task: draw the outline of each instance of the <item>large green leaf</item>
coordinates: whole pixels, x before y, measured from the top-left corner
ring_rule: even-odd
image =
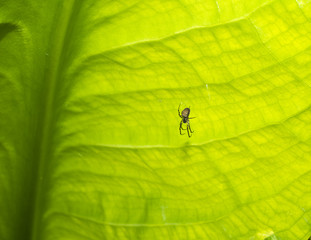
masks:
[[[311,48],[311,4],[308,0],[240,1],[191,0],[145,1],[131,0],[109,1],[90,0],[78,1],[2,0],[0,7],[0,240],[30,239],[34,240],[171,239],[307,239],[311,233]],[[190,123],[194,132],[191,138],[178,132],[180,120],[177,110],[181,102],[181,109],[191,107]]]

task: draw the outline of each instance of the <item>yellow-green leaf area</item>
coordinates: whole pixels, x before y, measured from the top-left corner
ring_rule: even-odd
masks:
[[[0,208],[4,210],[0,217],[0,239],[53,240],[72,240],[193,239],[307,240],[311,234],[311,139],[311,5],[307,0],[237,1],[217,0],[119,1],[75,0],[44,3],[27,0],[24,5],[27,11],[21,11],[22,1],[6,2],[0,9],[0,83]],[[179,110],[190,108],[189,122],[193,133],[190,138],[186,130],[181,132]]]

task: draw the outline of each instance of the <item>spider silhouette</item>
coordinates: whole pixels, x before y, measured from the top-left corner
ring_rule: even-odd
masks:
[[[184,135],[186,133],[182,133],[182,130],[187,130],[188,135],[189,139],[191,137],[193,132],[190,126],[190,124],[189,119],[192,119],[196,117],[190,118],[189,118],[190,112],[190,106],[189,108],[185,108],[180,114],[180,105],[181,105],[180,103],[178,110],[178,114],[180,118],[182,118],[181,122],[180,120],[179,132],[180,130],[180,135]],[[187,124],[187,128],[185,129],[182,127],[183,123]]]

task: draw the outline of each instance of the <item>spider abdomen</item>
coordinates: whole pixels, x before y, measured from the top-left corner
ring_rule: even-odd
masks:
[[[188,118],[188,117],[190,113],[190,109],[189,108],[185,108],[182,112],[182,117],[187,118]]]

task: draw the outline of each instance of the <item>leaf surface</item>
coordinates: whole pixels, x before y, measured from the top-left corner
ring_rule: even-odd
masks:
[[[0,9],[0,189],[0,239],[64,240],[135,239],[306,239],[310,236],[311,184],[311,113],[310,109],[311,97],[311,10],[309,1],[280,0],[268,1],[197,1],[193,0],[145,1],[29,1],[4,1]],[[190,120],[193,136],[179,135],[178,105],[182,108],[191,107]]]

